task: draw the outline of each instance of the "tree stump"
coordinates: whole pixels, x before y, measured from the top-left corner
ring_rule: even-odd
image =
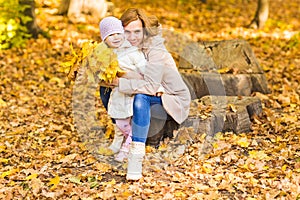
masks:
[[[265,75],[258,62],[249,44],[243,40],[227,40],[223,41],[217,41],[197,43],[198,44],[193,43],[185,47],[180,56],[179,69],[187,84],[188,85],[193,97],[200,98],[206,95],[249,96],[254,92],[260,92],[265,94],[270,92],[267,86],[267,81]]]

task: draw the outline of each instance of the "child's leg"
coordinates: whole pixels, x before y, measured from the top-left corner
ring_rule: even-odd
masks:
[[[118,124],[118,126],[123,133],[126,139],[124,143],[123,143],[119,153],[116,155],[115,159],[118,161],[122,162],[127,157],[129,150],[130,144],[132,140],[132,134],[131,123],[130,125],[131,118],[126,118],[128,119],[116,120],[116,124]]]
[[[121,130],[125,137],[127,137],[130,133],[131,135],[131,118],[128,118],[124,119],[117,119],[116,122],[117,127]]]
[[[131,130],[126,138],[125,136],[126,139],[122,146],[122,147],[125,146],[127,148],[129,148],[129,146],[132,141],[132,132]]]

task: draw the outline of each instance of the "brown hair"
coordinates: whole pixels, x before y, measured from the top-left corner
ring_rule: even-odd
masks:
[[[147,16],[144,10],[140,8],[129,8],[123,13],[120,19],[121,20],[124,27],[128,25],[131,22],[140,19],[144,28],[145,28],[145,35],[148,36],[154,36],[158,34],[158,30],[159,24],[158,19],[154,16]]]

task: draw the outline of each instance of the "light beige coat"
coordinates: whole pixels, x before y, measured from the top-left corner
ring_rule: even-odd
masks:
[[[136,46],[132,46],[126,39],[120,48],[114,49],[114,51],[118,57],[118,62],[120,69],[126,72],[133,71],[137,73],[142,75],[145,71],[146,61],[144,55]],[[119,91],[118,87],[114,87],[110,95],[108,106],[108,114],[111,118],[118,119],[124,119],[133,116],[133,100],[134,96],[130,94],[126,94]]]
[[[143,80],[133,79],[119,78],[119,91],[129,94],[136,94],[141,93],[151,95],[155,95],[161,85],[164,89],[164,92],[162,96],[162,100],[163,106],[168,114],[178,123],[181,123],[188,117],[191,99],[190,93],[188,88],[184,82],[177,68],[173,58],[164,45],[164,39],[159,35],[151,38],[148,43],[144,44],[142,49],[144,53],[147,60],[146,68]]]

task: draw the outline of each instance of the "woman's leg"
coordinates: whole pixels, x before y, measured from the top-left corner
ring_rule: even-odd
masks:
[[[127,174],[126,178],[129,180],[139,180],[142,176],[142,164],[145,153],[145,144],[147,137],[150,125],[151,110],[151,106],[155,107],[158,105],[162,105],[161,97],[152,96],[141,94],[136,94],[134,100],[133,107],[132,130],[132,141],[131,146],[129,151],[128,162]]]
[[[136,94],[134,98],[133,108],[132,129],[132,141],[141,142],[145,143],[147,139],[149,129],[150,125],[150,121],[151,115],[158,119],[166,119],[167,115],[162,106],[162,102],[161,97],[152,96],[143,94]]]

